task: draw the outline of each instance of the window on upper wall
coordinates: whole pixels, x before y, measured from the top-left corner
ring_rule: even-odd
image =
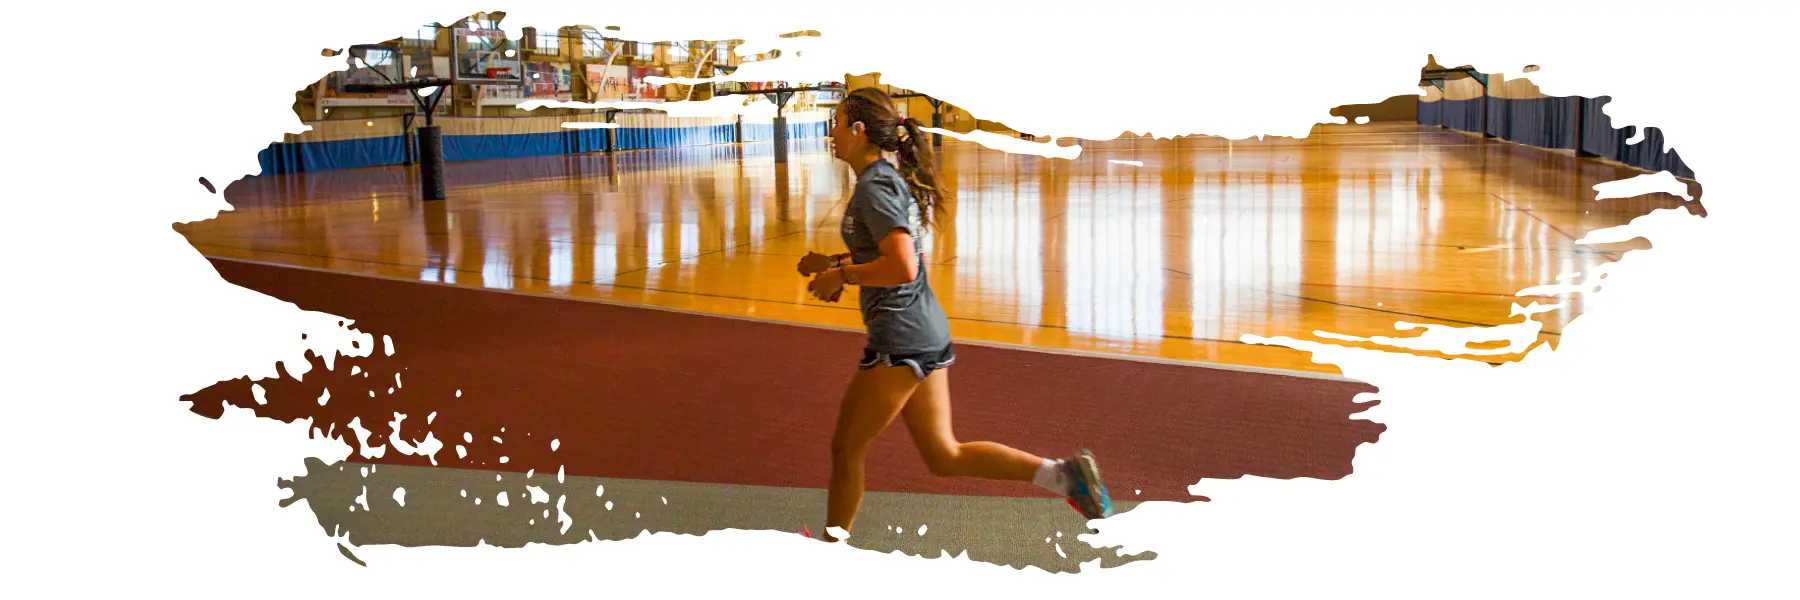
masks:
[[[656,44],[641,42],[635,43],[635,59],[642,61],[654,61]]]
[[[674,64],[679,64],[688,62],[689,56],[689,47],[684,43],[672,43],[669,45],[670,51],[670,62]]]
[[[720,65],[730,65],[732,56],[730,52],[730,48],[728,42],[718,42],[715,47],[713,57],[713,63]]]
[[[611,46],[617,49],[617,43],[606,39],[596,32],[583,29],[582,36],[583,57],[588,58],[605,58],[608,47]]]
[[[559,53],[560,39],[560,35],[555,33],[546,34],[541,33],[537,35],[537,44],[538,52],[549,54]]]
[[[415,32],[413,36],[403,40],[403,46],[411,48],[428,48],[434,45],[439,27],[435,24],[430,24],[422,27]]]

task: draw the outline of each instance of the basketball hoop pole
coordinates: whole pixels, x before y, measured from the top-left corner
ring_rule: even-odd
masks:
[[[760,90],[731,90],[716,93],[715,95],[744,95],[759,94],[764,95],[777,106],[777,114],[774,120],[774,145],[775,163],[785,165],[788,161],[788,134],[786,126],[785,105],[796,93],[811,91],[844,91],[844,87],[827,85],[792,88],[780,88]]]
[[[410,81],[384,84],[353,84],[345,86],[348,93],[376,93],[386,91],[406,90],[413,98],[417,107],[424,113],[425,124],[418,129],[419,164],[420,168],[422,198],[427,201],[446,200],[441,133],[434,121],[434,113],[445,92],[453,82],[447,78],[427,78]],[[435,88],[427,97],[420,97],[418,90],[427,87]]]
[[[417,89],[408,90],[424,113],[425,125],[418,129],[422,199],[429,201],[443,200],[447,198],[444,176],[444,157],[442,149],[441,131],[435,123],[434,118],[435,110],[444,93],[449,87],[449,82],[445,81],[429,94],[429,101],[418,96]]]
[[[497,66],[493,64],[500,51],[498,44],[476,60],[476,66],[483,70],[482,76],[463,73],[464,37],[499,38],[505,43],[504,33],[496,29],[469,29],[458,27],[451,30],[451,76],[410,79],[408,74],[396,72],[396,77],[392,77],[378,69],[372,69],[387,83],[379,84],[353,84],[345,86],[347,93],[373,93],[406,90],[414,101],[415,107],[424,114],[425,124],[417,129],[422,198],[426,201],[446,200],[444,173],[445,169],[441,132],[435,123],[435,111],[446,92],[452,85],[523,85],[523,75],[513,79],[511,72],[519,66]],[[364,44],[351,46],[352,67],[357,63],[367,64],[368,51],[376,49],[398,53],[400,49],[384,44]],[[432,88],[431,93],[422,97],[418,90]],[[481,107],[477,99],[477,111]]]
[[[617,127],[610,127],[605,129],[606,141],[604,152],[611,155],[616,149],[618,144],[617,139]],[[622,110],[617,108],[605,108],[603,113],[606,123],[611,124],[616,122],[616,115]]]
[[[371,69],[388,83],[381,84],[349,84],[344,86],[347,93],[374,93],[406,90],[414,101],[414,105],[424,113],[425,125],[417,129],[422,198],[427,201],[442,200],[446,198],[443,174],[444,168],[440,132],[434,122],[435,109],[453,80],[446,78],[429,78],[405,80],[406,74],[396,73],[403,81],[397,81],[379,69]],[[395,51],[391,47],[381,44],[361,44],[350,47],[350,66],[367,65],[368,50]],[[420,97],[418,90],[427,87],[435,88],[427,97]],[[410,114],[402,123],[408,125],[412,121]],[[407,136],[403,125],[403,140]]]

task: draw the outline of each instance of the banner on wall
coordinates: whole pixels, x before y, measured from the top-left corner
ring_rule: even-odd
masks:
[[[572,69],[569,63],[526,63],[526,80],[527,84],[524,88],[526,97],[536,99],[552,99],[562,101],[572,100]]]
[[[596,65],[589,64],[587,68],[586,78],[590,97],[588,101],[660,101],[664,99],[663,87],[648,83],[645,78],[655,76],[663,76],[663,69],[640,67]]]
[[[655,100],[659,101],[665,99],[664,88],[647,82],[646,78],[652,76],[665,76],[664,70],[657,68],[637,68],[635,82],[638,98],[644,100]]]
[[[566,63],[527,62],[523,66],[523,85],[477,85],[481,105],[496,106],[515,105],[525,100],[550,100],[567,101],[572,99],[571,66]]]

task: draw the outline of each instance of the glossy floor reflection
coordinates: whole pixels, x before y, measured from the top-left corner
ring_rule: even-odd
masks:
[[[1359,336],[1397,336],[1395,321],[1462,326],[1517,322],[1508,316],[1514,293],[1619,257],[1632,244],[1577,245],[1583,235],[1662,208],[1702,209],[1667,194],[1595,202],[1594,184],[1641,174],[1625,168],[1432,128],[1404,125],[1323,126],[1308,139],[1230,142],[1212,139],[1089,142],[1075,161],[1008,154],[946,139],[943,171],[960,195],[951,216],[928,243],[928,267],[959,339],[1331,373],[1300,351],[1241,343],[1242,334],[1318,339],[1315,330]],[[776,169],[768,143],[450,164],[447,202],[420,203],[413,174],[398,167],[245,179],[224,190],[235,211],[177,228],[207,255],[410,278],[448,284],[557,294],[803,323],[858,327],[854,298],[827,305],[808,298],[793,265],[807,250],[841,251],[836,225],[853,175],[817,141],[801,141],[785,171]],[[1562,297],[1560,309],[1537,315],[1548,342],[1581,310],[1580,297]],[[1519,356],[1475,357],[1493,363]]]

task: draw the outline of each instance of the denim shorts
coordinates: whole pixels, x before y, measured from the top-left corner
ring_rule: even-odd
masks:
[[[904,365],[910,367],[919,381],[924,381],[935,371],[949,367],[956,361],[953,349],[949,344],[942,349],[934,352],[899,354],[891,354],[878,352],[871,349],[865,349],[858,370],[867,370],[880,366],[894,367]]]

